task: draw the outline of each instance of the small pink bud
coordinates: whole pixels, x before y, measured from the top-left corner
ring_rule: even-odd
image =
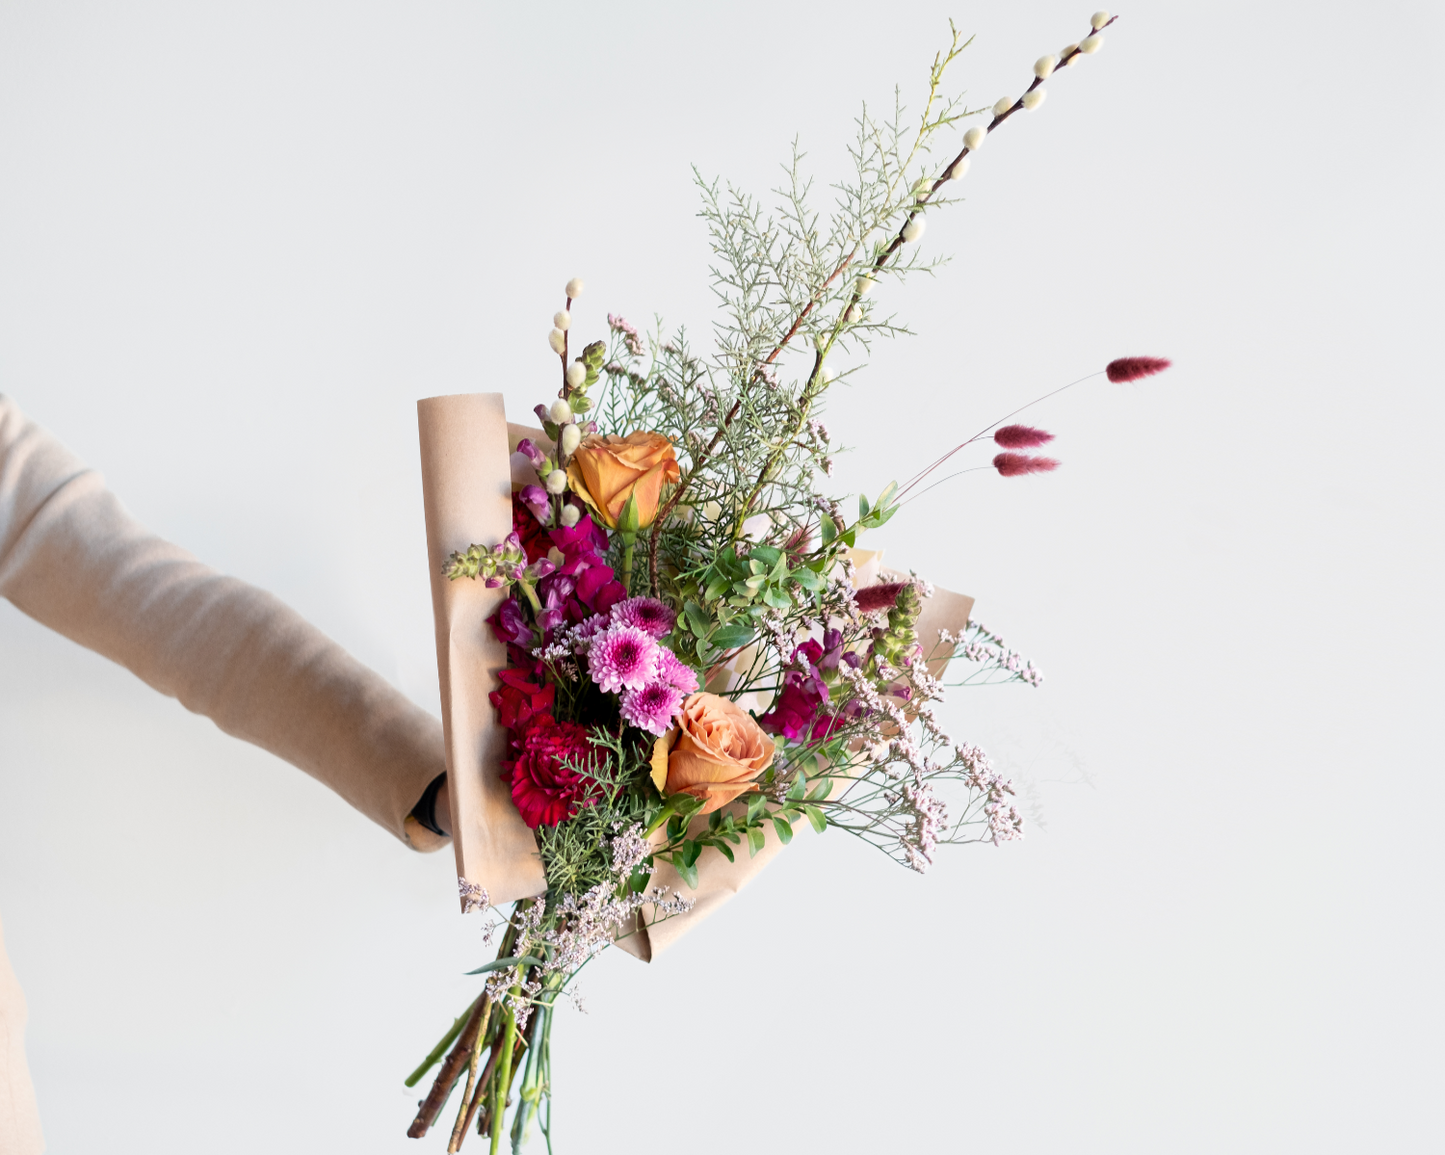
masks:
[[[1170,367],[1172,363],[1169,359],[1143,356],[1121,358],[1111,361],[1106,368],[1106,374],[1111,382],[1120,383],[1132,381],[1161,372]]]
[[[1055,459],[1008,452],[995,455],[992,464],[1001,476],[1010,477],[1041,472],[1048,472],[1058,468],[1059,462]]]
[[[1006,449],[1020,449],[1040,446],[1054,439],[1054,435],[1040,429],[1024,425],[1009,425],[998,429],[992,437],[998,445]]]
[[[516,452],[527,457],[534,469],[541,470],[546,461],[546,457],[529,438],[524,438],[519,441]]]

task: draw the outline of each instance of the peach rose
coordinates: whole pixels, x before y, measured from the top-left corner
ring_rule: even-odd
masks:
[[[656,517],[664,484],[680,481],[680,471],[671,442],[660,434],[638,431],[624,437],[592,435],[584,439],[577,448],[567,470],[570,486],[609,528],[616,529],[629,498],[635,496],[639,528],[649,525]]]
[[[679,721],[680,731],[667,761],[666,793],[687,793],[707,800],[700,813],[711,813],[745,792],[756,788],[753,781],[773,763],[775,745],[750,716],[729,699],[701,691],[685,699]]]

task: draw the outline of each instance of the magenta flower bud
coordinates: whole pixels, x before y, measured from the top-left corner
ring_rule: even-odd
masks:
[[[485,579],[484,586],[490,589],[500,588],[507,584],[504,578],[497,576],[492,576]]]
[[[534,407],[534,412],[542,423],[547,423],[551,421],[550,412],[547,406],[543,404],[539,404]]]
[[[518,444],[516,452],[525,455],[534,468],[540,472],[546,463],[546,457],[534,444],[530,439],[522,439]]]
[[[1053,435],[1037,428],[1024,425],[1009,425],[998,429],[992,437],[1000,447],[1007,449],[1033,448],[1044,444],[1054,439]]]
[[[522,545],[520,537],[515,530],[508,534],[503,543],[508,549],[516,551],[521,551]]]
[[[1161,372],[1171,366],[1172,362],[1164,358],[1142,356],[1121,358],[1111,361],[1106,368],[1106,374],[1111,382],[1120,383],[1132,381]]]
[[[1024,454],[1005,452],[995,456],[992,463],[1001,476],[1010,477],[1041,472],[1048,472],[1058,468],[1059,462],[1052,458],[1032,456]]]
[[[538,521],[545,525],[549,523],[551,510],[550,501],[546,491],[539,485],[527,485],[521,490],[519,495],[524,504],[527,505]]]
[[[536,579],[540,579],[548,576],[555,571],[557,567],[552,561],[547,558],[540,558],[530,566],[531,576]]]

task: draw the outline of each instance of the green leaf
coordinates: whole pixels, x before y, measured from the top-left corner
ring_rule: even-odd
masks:
[[[748,556],[750,560],[758,562],[765,568],[770,568],[785,556],[782,550],[776,547],[764,545],[760,545],[753,548]]]
[[[756,822],[766,807],[766,797],[759,793],[754,793],[749,796],[747,807],[746,820],[750,825]]]
[[[814,805],[805,805],[803,809],[815,831],[819,833],[823,833],[827,826],[827,820],[821,809]]]
[[[759,828],[752,828],[747,831],[750,853],[750,857],[755,855],[762,850],[765,844],[765,837],[763,831]]]
[[[807,801],[819,801],[827,799],[831,793],[832,787],[832,780],[825,778],[814,785],[812,789],[807,795]]]
[[[764,603],[777,610],[786,610],[792,607],[793,601],[786,591],[774,588],[770,588],[763,591],[761,596]]]
[[[735,856],[730,846],[724,841],[720,841],[715,844],[717,850],[725,856],[729,862],[735,862]]]
[[[831,544],[838,534],[838,528],[836,523],[830,515],[824,513],[820,524],[822,543],[825,546]]]
[[[688,887],[696,889],[698,885],[698,874],[694,864],[685,864],[674,859],[673,864],[679,876]]]
[[[710,644],[720,649],[732,649],[745,645],[754,638],[755,632],[751,627],[741,622],[737,622],[718,628],[709,639]]]
[[[807,774],[800,773],[790,785],[786,793],[787,800],[796,801],[802,800],[805,796],[808,784]]]
[[[684,614],[691,631],[700,638],[706,637],[708,632],[712,625],[712,621],[702,608],[696,602],[688,601],[684,603]]]
[[[793,831],[791,826],[788,821],[779,814],[774,814],[772,818],[773,825],[780,839],[785,845],[791,842],[793,835]]]
[[[867,497],[860,493],[859,498],[859,502],[860,518],[865,517],[871,511]]]
[[[890,500],[898,489],[898,482],[890,482],[888,486],[882,492],[875,504],[878,509],[886,509]]]
[[[725,575],[714,576],[704,592],[704,599],[709,602],[715,601],[723,595],[732,584],[732,579]]]
[[[466,974],[471,975],[477,975],[511,967],[520,964],[524,966],[534,966],[541,965],[544,960],[528,955],[522,956],[512,956],[498,959]]]
[[[801,587],[809,592],[816,592],[825,588],[825,582],[823,578],[809,568],[803,567],[791,572],[792,579]]]

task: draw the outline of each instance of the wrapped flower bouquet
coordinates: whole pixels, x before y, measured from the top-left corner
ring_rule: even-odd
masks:
[[[1035,427],[997,421],[914,477],[845,506],[826,490],[833,449],[820,415],[841,352],[856,366],[873,339],[900,332],[877,289],[930,266],[917,255],[928,214],[939,210],[990,132],[1044,100],[1043,80],[1098,50],[1111,17],[1099,12],[1083,40],[1038,61],[1026,92],[975,111],[943,95],[944,72],[966,45],[957,37],[934,60],[919,118],[859,116],[854,166],[827,221],[810,210],[796,156],[775,216],[738,190],[700,181],[722,313],[715,350],[696,353],[681,335],[645,334],[619,316],[593,319],[577,307],[583,283],[570,281],[548,337],[557,387],[529,426],[509,424],[499,394],[449,395],[418,404],[454,842],[464,912],[482,911],[496,952],[479,966],[479,993],[407,1082],[414,1086],[438,1068],[408,1134],[423,1137],[459,1090],[449,1152],[473,1130],[517,1150],[535,1128],[550,1142],[551,1027],[555,1008],[587,961],[613,943],[646,962],[735,893],[801,830],[849,832],[921,872],[945,844],[1011,841],[1023,831],[1010,786],[979,748],[946,735],[934,714],[950,660],[965,668],[957,683],[1042,680],[1037,670],[971,617],[972,599],[948,592],[864,549],[864,534],[891,521],[953,456],[991,445],[983,465],[1004,477],[1051,470],[1057,462],[1033,452],[1051,438]],[[1103,370],[1116,381],[1155,372],[1168,362],[1126,357]]]

